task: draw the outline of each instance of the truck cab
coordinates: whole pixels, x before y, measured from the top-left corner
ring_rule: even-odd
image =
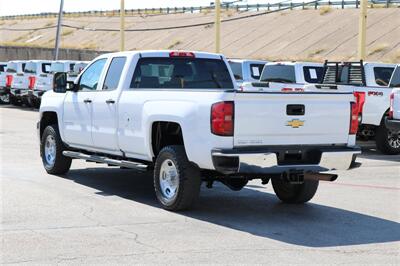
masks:
[[[233,73],[235,79],[239,87],[243,82],[248,82],[259,81],[262,72],[265,65],[268,61],[261,60],[243,59],[229,59],[228,62]]]
[[[323,64],[310,62],[271,62],[266,64],[261,74],[259,82],[247,82],[242,84],[242,89],[250,91],[259,90],[284,91],[284,92],[293,91],[303,91],[304,86],[308,84],[312,84],[320,82],[323,74]]]

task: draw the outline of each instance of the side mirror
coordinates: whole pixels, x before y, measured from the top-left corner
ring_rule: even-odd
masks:
[[[67,90],[67,74],[62,72],[56,72],[55,74],[54,72],[53,83],[53,91],[57,93],[65,93]]]

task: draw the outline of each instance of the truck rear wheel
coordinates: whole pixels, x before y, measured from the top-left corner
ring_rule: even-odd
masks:
[[[318,180],[304,180],[304,183],[300,184],[292,184],[280,178],[272,178],[272,185],[276,195],[282,201],[286,203],[303,203],[307,202],[312,199],[316,192],[318,188],[319,182]]]
[[[175,211],[182,210],[190,208],[199,195],[201,182],[200,170],[188,160],[183,146],[177,145],[175,146],[168,146],[163,148],[158,155],[156,160],[154,172],[154,185],[157,198],[164,209]]]
[[[4,94],[0,95],[0,104],[9,104],[10,102],[9,94]]]
[[[15,106],[21,106],[22,104],[22,102],[16,97],[12,95],[9,96],[10,104],[11,104]]]
[[[375,138],[376,144],[377,149],[383,153],[385,154],[392,155],[400,154],[400,132],[393,132],[386,128],[386,127],[383,122],[376,130]]]
[[[66,157],[61,153],[66,149],[60,137],[57,125],[50,125],[45,128],[41,140],[41,146],[40,148],[42,160],[45,170],[50,174],[64,174],[68,172],[70,168],[72,160],[71,158]]]

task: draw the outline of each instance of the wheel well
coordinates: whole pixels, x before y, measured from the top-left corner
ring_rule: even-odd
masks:
[[[167,122],[161,121],[159,122],[154,122],[152,125],[152,148],[154,156],[157,157],[158,153],[166,146],[173,145],[184,145],[183,139],[182,130],[179,124],[174,122]]]
[[[54,112],[44,112],[42,115],[40,122],[40,137],[41,139],[44,129],[49,125],[56,124],[58,127],[58,121],[57,114]]]

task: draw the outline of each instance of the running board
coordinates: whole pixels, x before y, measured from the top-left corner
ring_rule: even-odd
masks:
[[[68,151],[63,151],[63,156],[79,159],[81,159],[92,162],[108,164],[109,165],[117,166],[134,169],[142,171],[146,171],[147,169],[147,165],[139,163],[129,161],[112,159],[102,156],[90,155],[78,152]]]

